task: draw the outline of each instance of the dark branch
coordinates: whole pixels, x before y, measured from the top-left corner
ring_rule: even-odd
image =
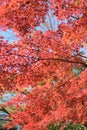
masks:
[[[75,64],[80,64],[86,67],[87,67],[87,64],[84,62],[74,61],[65,59],[59,58],[40,58],[37,60],[58,60],[62,62],[74,63]]]
[[[87,58],[86,56],[80,54],[76,54],[79,56],[85,58]]]
[[[0,110],[8,114],[11,114],[5,109],[7,108],[1,107]]]
[[[77,20],[81,17],[70,16],[73,18]]]

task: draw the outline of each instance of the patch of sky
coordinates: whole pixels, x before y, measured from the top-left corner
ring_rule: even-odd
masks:
[[[83,54],[87,53],[87,49],[86,48],[82,48],[81,47],[80,52]]]
[[[82,55],[82,59],[87,63],[87,48],[84,47],[80,49],[80,51]]]
[[[47,31],[47,30],[51,30],[56,31],[58,30],[58,26],[62,23],[68,24],[66,23],[68,22],[67,19],[61,20],[57,20],[57,18],[55,14],[54,15],[54,11],[50,10],[49,10],[47,14],[43,23],[39,23],[41,24],[34,29],[39,30],[41,30],[43,33]]]
[[[8,100],[9,100],[15,96],[14,92],[13,94],[11,93],[6,93],[5,94],[4,93],[2,97],[2,101],[4,101],[4,102]]]
[[[75,21],[79,19],[83,16],[83,14],[79,14],[78,16],[74,14],[72,14],[72,17],[71,15],[70,20]]]
[[[75,75],[79,75],[85,68],[82,67],[80,68],[73,67],[72,69],[72,73]]]
[[[48,13],[45,18],[45,21],[35,28],[37,30],[41,30],[44,34],[45,31],[50,30],[57,31],[58,27],[58,26],[61,22],[62,21],[58,21],[56,15],[54,15],[54,12],[50,10],[49,12],[48,10]]]
[[[85,62],[87,59],[87,48],[83,47],[81,47],[79,51],[79,54],[82,55],[82,58]],[[78,52],[74,51],[73,50],[72,55],[77,55],[77,53]]]
[[[4,93],[2,97],[0,97],[0,104],[5,104],[5,102],[9,100],[15,96],[17,94],[13,93]]]
[[[50,48],[49,51],[51,53],[54,51]]]
[[[12,42],[16,42],[20,39],[16,36],[16,33],[12,30],[8,30],[4,31],[0,30],[0,35],[4,37],[3,38],[6,42],[7,40],[9,44],[14,43]]]

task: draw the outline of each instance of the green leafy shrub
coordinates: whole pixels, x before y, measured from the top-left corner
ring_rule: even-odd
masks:
[[[87,130],[87,124],[82,124],[84,125],[80,124],[74,124],[71,122],[65,125],[63,124],[65,123],[60,123],[56,126],[52,123],[48,128],[48,130],[60,130],[61,127],[63,130]]]

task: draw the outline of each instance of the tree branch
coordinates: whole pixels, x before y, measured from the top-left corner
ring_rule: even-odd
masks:
[[[8,114],[10,114],[6,109],[5,107],[4,109],[3,105],[0,109],[2,111]]]
[[[59,58],[38,58],[38,60],[58,60],[62,62],[74,63],[75,64],[80,64],[86,67],[87,67],[87,64],[84,62],[74,61],[65,59]]]
[[[87,58],[86,56],[80,54],[76,54],[79,56],[85,58]]]

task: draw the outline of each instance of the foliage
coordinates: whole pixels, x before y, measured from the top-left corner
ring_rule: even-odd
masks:
[[[10,29],[15,33],[19,40],[10,44],[8,41],[4,41],[4,38],[0,35],[0,93],[1,95],[7,91],[12,92],[16,92],[16,96],[12,100],[8,101],[5,107],[9,112],[9,117],[11,120],[6,127],[10,128],[14,126],[21,125],[23,130],[47,130],[48,127],[53,121],[55,125],[61,122],[67,123],[71,121],[78,124],[78,123],[83,124],[87,122],[87,65],[86,61],[87,57],[81,53],[81,48],[84,48],[84,44],[87,44],[87,1],[85,0],[14,0],[0,0],[0,29],[6,31]],[[56,18],[56,21],[58,24],[54,30],[54,24],[52,24],[52,18]],[[47,30],[43,31],[40,27],[41,23],[44,26],[41,28],[47,27]],[[46,19],[48,15],[50,21],[48,24]],[[32,87],[31,91],[27,91],[30,85]],[[9,109],[13,107],[13,110]],[[37,26],[39,28],[37,31]]]
[[[71,122],[69,123],[62,127],[64,128],[61,129],[66,130],[86,130],[87,128],[85,125],[84,123],[84,125],[78,124],[74,124]],[[56,126],[53,124],[50,125],[48,129],[49,130],[60,130],[63,124],[64,123],[61,123]]]

